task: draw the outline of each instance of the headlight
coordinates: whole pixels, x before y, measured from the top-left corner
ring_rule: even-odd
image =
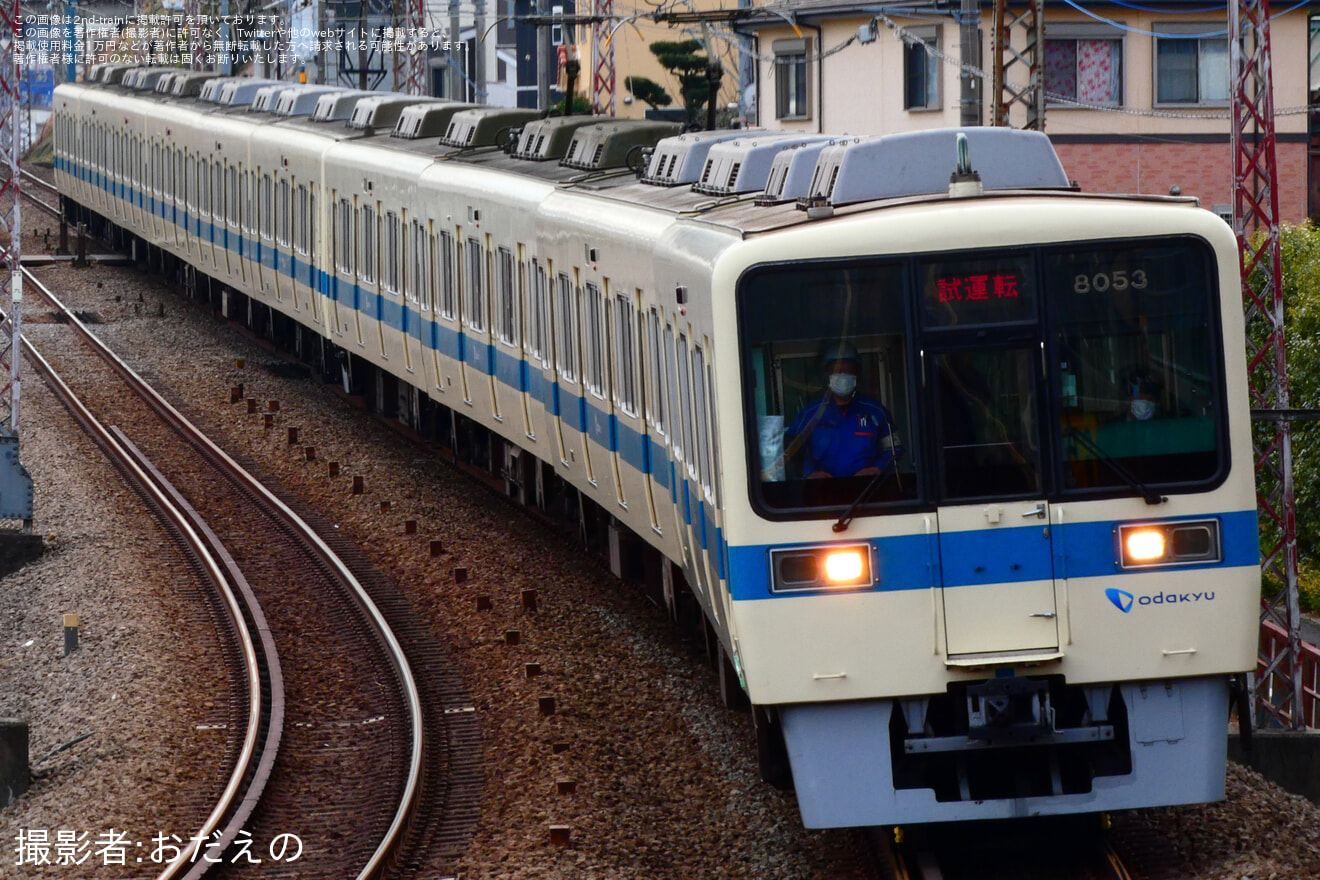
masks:
[[[777,592],[870,587],[873,583],[870,544],[853,545],[828,545],[771,550],[771,567],[772,589]]]
[[[1118,529],[1119,545],[1119,561],[1122,569],[1136,569],[1162,566],[1217,563],[1222,560],[1219,522],[1215,520],[1203,520],[1119,525]]]

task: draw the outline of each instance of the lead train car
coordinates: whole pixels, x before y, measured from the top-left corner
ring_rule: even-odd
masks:
[[[167,254],[218,272],[228,289],[293,321],[302,349],[309,339],[364,375],[491,437],[489,464],[540,500],[555,486],[608,519],[617,559],[635,545],[663,576],[666,601],[689,589],[718,638],[727,694],[741,686],[753,705],[761,767],[769,780],[794,785],[806,825],[823,827],[1018,817],[1222,799],[1230,677],[1254,666],[1258,562],[1236,244],[1225,223],[1188,200],[1088,196],[1071,191],[1047,140],[1024,132],[968,130],[972,174],[950,189],[955,132],[933,132],[809,145],[761,132],[687,136],[661,141],[643,176],[580,171],[485,150],[409,146],[378,133],[316,135],[313,124],[92,84],[56,89],[57,176],[63,197]],[[850,347],[863,393],[892,412],[893,427],[861,418],[853,435],[883,435],[899,455],[880,473],[807,479],[802,448],[814,435],[785,436],[801,412],[825,401],[823,353]],[[215,165],[157,175],[152,152],[168,140],[190,161],[213,162],[218,131],[237,201],[209,201],[219,238],[193,214],[195,181]],[[264,236],[255,197],[280,201],[303,185],[313,195],[293,235]],[[778,191],[800,156],[817,163],[804,209]],[[777,154],[760,198],[734,179],[766,150]],[[678,185],[694,162],[699,171],[730,167],[729,180]],[[321,160],[293,162],[302,178],[283,187],[284,150]],[[264,276],[301,272],[295,297]],[[245,274],[238,254],[274,247]],[[160,181],[160,202],[142,196],[140,181]]]

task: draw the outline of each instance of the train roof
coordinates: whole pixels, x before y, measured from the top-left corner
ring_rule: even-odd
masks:
[[[308,134],[322,140],[359,142],[362,146],[532,178],[566,190],[695,219],[748,235],[891,207],[944,201],[966,195],[993,197],[1049,196],[1074,199],[1124,199],[1189,205],[1196,199],[1161,196],[1084,195],[1075,191],[1045,134],[998,128],[938,129],[862,138],[753,130],[729,130],[680,134],[672,124],[633,120],[544,116],[508,108],[489,108],[438,100],[241,78],[201,83],[210,92],[245,93],[249,103],[220,103],[111,85],[90,86],[144,100]],[[318,99],[318,118],[252,111],[251,100],[264,89],[273,111],[279,95],[303,92]],[[489,145],[447,146],[445,140]],[[447,137],[434,136],[443,125]],[[378,109],[385,117],[370,118]]]

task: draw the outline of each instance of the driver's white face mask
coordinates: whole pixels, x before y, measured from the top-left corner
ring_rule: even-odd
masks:
[[[1155,411],[1155,402],[1150,400],[1140,399],[1133,399],[1130,405],[1130,411],[1133,419],[1143,421],[1151,419]]]
[[[829,379],[829,389],[836,395],[842,398],[847,398],[851,397],[855,390],[857,382],[857,376],[846,373],[833,373]]]

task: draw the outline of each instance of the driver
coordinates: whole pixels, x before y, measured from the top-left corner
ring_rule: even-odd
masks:
[[[788,441],[787,454],[791,462],[796,453],[801,453],[800,477],[809,479],[874,475],[892,467],[895,459],[902,454],[892,417],[887,409],[877,401],[856,391],[859,360],[856,348],[846,343],[838,343],[828,349],[822,364],[828,378],[828,385],[819,401],[807,405],[800,411],[787,432]]]

